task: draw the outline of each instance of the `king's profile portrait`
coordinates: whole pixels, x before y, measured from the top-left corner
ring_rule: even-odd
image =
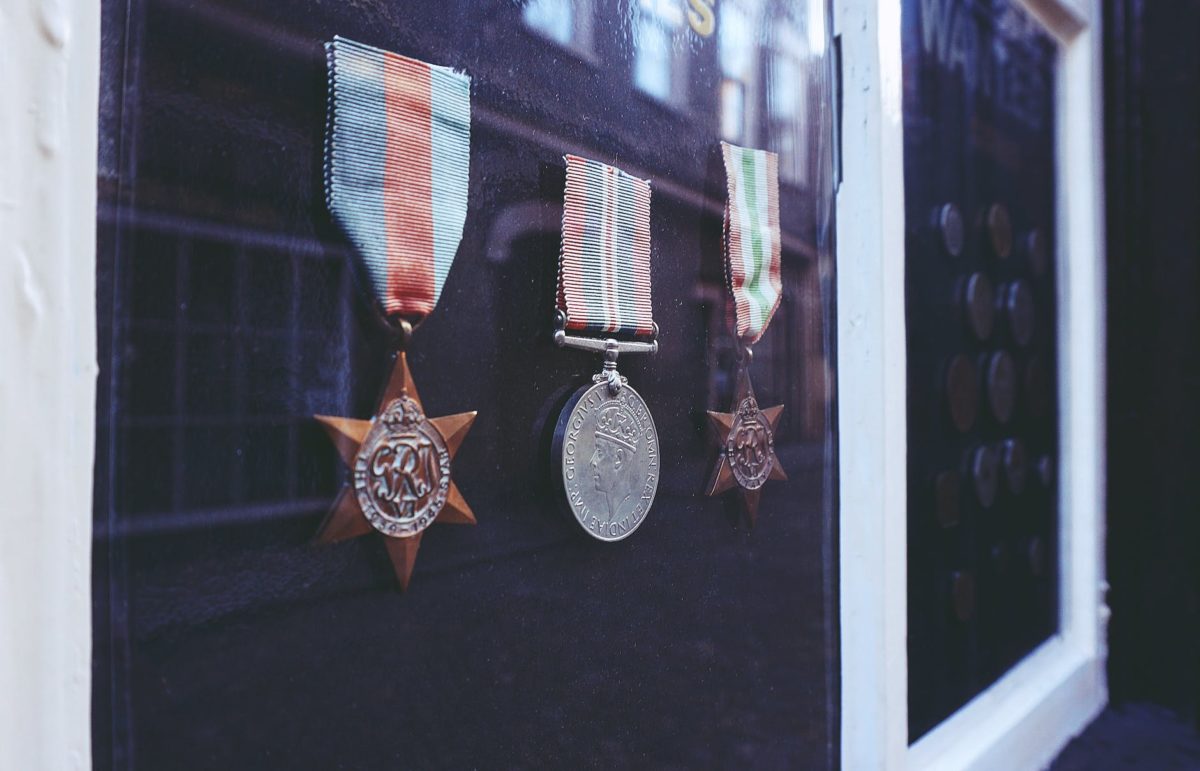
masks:
[[[625,406],[618,403],[604,408],[599,415],[595,436],[595,449],[589,463],[595,489],[604,494],[609,523],[616,522],[628,510],[630,501],[635,497],[640,481],[635,471],[639,440],[634,414]]]

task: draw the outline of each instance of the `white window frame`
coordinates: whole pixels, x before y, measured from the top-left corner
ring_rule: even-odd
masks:
[[[838,243],[842,765],[851,769],[1039,767],[1105,704],[1106,609],[1103,597],[1103,265],[1099,0],[1024,0],[1062,43],[1057,95],[1060,328],[1062,631],[911,748],[907,743],[905,398],[903,157],[899,0],[836,0],[835,31],[843,40],[843,183],[838,196]],[[99,43],[99,4],[73,0],[55,5],[33,4],[0,11],[0,165],[25,182],[0,194],[0,267],[10,300],[0,303],[1,420],[14,448],[0,468],[7,504],[0,509],[0,628],[10,632],[0,635],[0,768],[90,766],[90,574],[95,381],[95,193]]]
[[[1020,0],[1060,44],[1056,85],[1057,256],[1060,432],[1060,632],[914,744],[908,744],[907,673],[907,486],[903,135],[900,0],[837,0],[834,23],[843,45],[843,181],[838,194],[838,383],[840,491],[840,621],[842,689],[841,765],[849,769],[1030,769],[1044,767],[1103,707],[1107,700],[1104,553],[1104,267],[1100,0]]]
[[[91,767],[91,617],[92,487],[95,439],[96,359],[96,190],[100,29],[100,6],[93,0],[66,0],[54,3],[0,3],[0,181],[0,365],[0,487],[4,492],[0,512],[0,769],[74,769]]]

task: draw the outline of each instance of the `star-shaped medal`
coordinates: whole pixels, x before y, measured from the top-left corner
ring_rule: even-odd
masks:
[[[383,535],[401,590],[407,589],[424,529],[434,522],[450,524],[475,524],[475,517],[450,476],[450,464],[477,415],[474,411],[432,419],[426,418],[403,351],[399,352],[374,418],[365,420],[317,415],[352,475],[351,483],[343,488],[321,526],[315,540],[329,544],[377,531]]]
[[[720,444],[718,462],[710,479],[706,494],[713,497],[736,486],[740,488],[744,509],[749,526],[753,529],[763,485],[769,480],[787,480],[786,475],[775,452],[774,438],[784,407],[779,405],[764,409],[759,408],[750,381],[747,364],[741,364],[738,369],[732,412],[728,413],[708,411],[710,423]]]

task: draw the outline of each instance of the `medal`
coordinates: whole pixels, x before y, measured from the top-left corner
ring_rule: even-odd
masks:
[[[762,337],[781,299],[781,246],[779,221],[777,156],[770,152],[743,148],[722,142],[722,154],[727,175],[728,195],[724,221],[726,276],[733,299],[732,322],[740,346],[733,403],[729,413],[707,412],[719,443],[718,460],[706,490],[709,497],[739,487],[749,525],[754,526],[762,486],[769,480],[787,480],[775,451],[774,440],[784,405],[760,409],[750,379],[751,347]]]
[[[650,289],[650,184],[605,164],[568,155],[557,300],[555,344],[604,354],[603,370],[571,396],[558,420],[552,450],[570,510],[581,527],[591,536],[605,542],[625,539],[642,524],[653,502],[660,474],[658,436],[646,402],[616,369],[618,354],[657,352],[657,325],[653,322]]]
[[[368,420],[316,415],[351,474],[351,484],[342,490],[320,528],[316,539],[326,544],[378,531],[383,537],[402,590],[408,586],[423,532],[433,523],[475,524],[475,517],[451,478],[452,462],[477,413],[469,412],[438,418],[427,418],[404,354],[414,327],[435,308],[461,239],[467,204],[470,130],[469,78],[463,74],[338,37],[326,45],[330,86],[330,108],[325,164],[327,202],[331,213],[353,243],[383,316],[398,333],[399,351],[374,417]]]

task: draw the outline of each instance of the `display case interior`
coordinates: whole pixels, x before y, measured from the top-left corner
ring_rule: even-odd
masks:
[[[968,701],[1058,630],[1058,374],[1055,135],[1056,44],[1033,17],[1010,0],[907,1],[903,8],[905,191],[907,218],[906,304],[908,379],[908,680],[910,740],[915,740]]]
[[[837,765],[838,677],[833,317],[833,117],[827,12],[824,2],[578,0],[316,3],[303,0],[104,0],[98,241],[100,374],[95,499],[94,757],[97,768],[601,766]],[[477,527],[429,529],[408,592],[398,592],[385,548],[377,537],[317,546],[310,541],[347,475],[313,415],[371,416],[395,348],[355,267],[354,247],[326,210],[322,167],[327,115],[326,43],[337,34],[464,72],[472,79],[469,195],[462,241],[435,312],[422,324],[407,351],[428,415],[479,411],[454,461],[454,479],[474,511]],[[654,414],[663,468],[652,510],[633,536],[611,545],[586,538],[565,511],[549,459],[554,424],[569,395],[598,371],[597,357],[553,345],[566,153],[602,160],[651,183],[651,279],[658,354],[623,358],[620,365]],[[729,410],[736,360],[722,250],[726,196],[721,140],[778,154],[782,300],[754,355],[751,373],[762,405],[785,405],[773,442],[787,480],[765,486],[752,531],[733,496],[704,495],[717,452],[706,412]],[[1020,227],[1045,213],[1016,184],[1004,189]],[[1030,459],[1054,441],[1029,424]]]

